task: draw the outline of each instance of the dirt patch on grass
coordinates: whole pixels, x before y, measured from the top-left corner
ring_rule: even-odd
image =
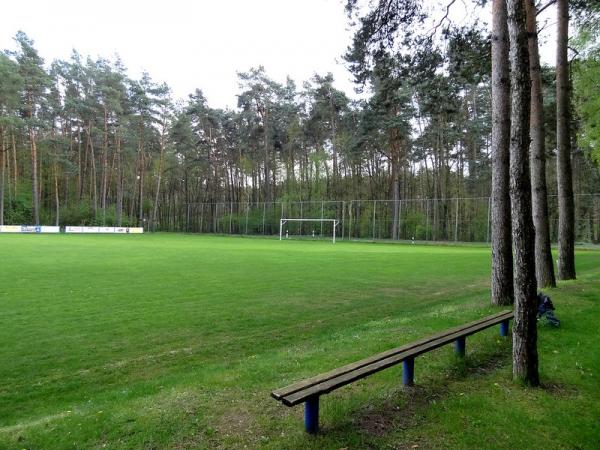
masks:
[[[462,379],[466,376],[486,376],[498,370],[507,363],[509,356],[499,350],[469,364],[451,367],[442,373],[442,377],[426,380],[425,384],[409,387],[403,387],[394,392],[390,397],[378,405],[372,405],[363,410],[353,422],[361,432],[376,437],[383,436],[391,431],[403,430],[416,427],[424,420],[426,409],[433,407],[447,396],[453,382]],[[399,443],[397,448],[411,448],[419,443],[409,443]]]
[[[252,415],[248,410],[241,406],[235,406],[226,411],[219,419],[216,423],[214,427],[218,434],[226,436],[241,435],[253,433],[256,427],[255,421]]]
[[[403,430],[417,426],[424,419],[423,412],[427,407],[435,404],[448,393],[447,385],[430,386],[424,386],[404,387],[400,389],[389,398],[381,404],[376,406],[371,406],[362,412],[354,422],[360,431],[372,436],[382,436],[386,434],[391,430]]]
[[[547,382],[542,384],[541,388],[545,391],[549,393],[553,397],[559,399],[564,399],[573,398],[577,396],[579,392],[575,386],[562,383],[558,382]]]
[[[398,412],[393,404],[387,403],[376,408],[370,409],[370,408],[362,413],[361,416],[353,421],[360,431],[369,434],[369,435],[380,436],[385,434],[387,430],[391,429],[394,424],[394,417]]]
[[[487,359],[472,366],[468,366],[466,370],[469,374],[486,375],[497,371],[504,366],[510,361],[510,355],[508,354],[498,352],[493,354]]]

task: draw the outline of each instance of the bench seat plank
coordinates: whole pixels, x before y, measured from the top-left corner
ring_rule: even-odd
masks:
[[[394,349],[386,351],[370,357],[317,376],[310,378],[273,392],[271,395],[288,406],[293,406],[303,402],[308,398],[324,394],[357,380],[397,364],[405,359],[414,357],[447,344],[459,338],[467,336],[513,318],[513,311],[504,311],[494,315],[451,329]]]
[[[490,322],[492,326],[505,320],[512,317],[506,316],[512,314],[511,310],[502,312],[459,326],[444,331],[405,345],[379,353],[375,355],[330,371],[298,382],[283,388],[276,390],[271,393],[272,397],[279,400],[283,397],[313,385],[318,384],[343,374],[373,363],[404,351],[416,346],[435,340],[439,338],[476,325]]]

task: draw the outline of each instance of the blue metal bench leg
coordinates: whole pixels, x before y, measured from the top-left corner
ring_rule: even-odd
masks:
[[[505,320],[500,323],[500,336],[504,337],[508,336],[509,328],[509,320]]]
[[[304,415],[305,429],[307,433],[314,434],[318,432],[319,423],[319,396],[315,396],[307,399],[305,403],[305,413]]]
[[[403,360],[403,386],[414,386],[414,358],[408,358]]]
[[[455,340],[455,352],[458,356],[463,357],[465,356],[466,342],[466,337],[462,337]]]

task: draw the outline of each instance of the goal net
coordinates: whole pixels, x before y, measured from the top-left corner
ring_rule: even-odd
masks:
[[[307,218],[300,219],[288,218],[281,218],[280,221],[279,234],[280,240],[284,239],[289,237],[288,229],[284,226],[289,223],[293,223],[297,222],[301,225],[306,222],[314,222],[322,224],[327,223],[331,224],[332,232],[332,242],[335,243],[336,239],[336,228],[339,223],[339,219],[331,219],[317,218],[313,219]],[[315,232],[314,229],[311,233],[314,238],[315,236]]]

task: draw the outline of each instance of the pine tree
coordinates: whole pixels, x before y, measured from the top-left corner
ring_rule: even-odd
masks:
[[[505,0],[494,0],[492,6],[493,25],[492,38],[492,214],[492,291],[491,302],[495,305],[508,305],[514,302],[513,286],[513,261],[511,231],[511,211],[509,187],[510,103],[510,87],[508,57],[509,52],[506,5]]]
[[[558,279],[567,280],[576,278],[574,249],[575,239],[574,206],[571,154],[571,136],[570,91],[568,47],[569,12],[568,0],[557,0],[557,11],[558,15],[557,30],[556,92],[557,112],[557,173],[559,217],[558,238]]]
[[[507,7],[510,48],[509,55],[511,74],[511,120],[510,143],[510,189],[512,220],[512,237],[514,257],[514,295],[515,301],[513,335],[513,377],[532,386],[539,385],[537,342],[537,304],[535,266],[534,229],[531,204],[531,191],[529,153],[529,128],[531,97],[531,89],[529,73],[529,61],[525,11],[523,0],[507,0]]]
[[[23,81],[23,114],[27,126],[31,156],[32,205],[33,209],[33,220],[36,225],[40,225],[40,211],[39,176],[38,169],[39,165],[36,133],[41,125],[37,119],[37,115],[45,96],[49,82],[49,78],[43,66],[44,62],[34,47],[34,42],[24,33],[20,31],[16,34],[15,39],[19,47],[16,54],[16,58],[19,65],[19,73]]]
[[[536,20],[536,8],[533,0],[526,0],[525,4],[527,19],[528,45],[530,60],[531,94],[531,115],[530,119],[532,204],[535,235],[536,277],[539,288],[552,287],[556,286],[550,240],[546,176],[545,133],[543,115],[544,106],[543,101],[541,69],[538,45],[538,36]]]

